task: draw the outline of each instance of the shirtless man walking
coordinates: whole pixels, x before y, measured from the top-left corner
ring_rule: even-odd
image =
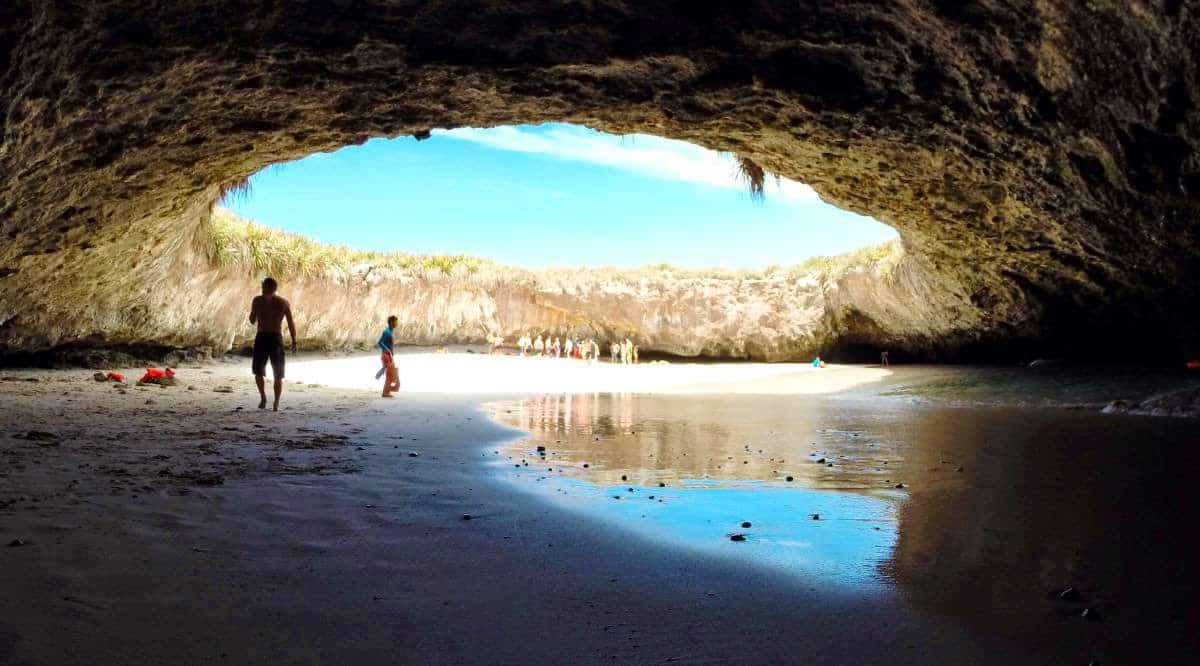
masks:
[[[265,370],[269,359],[274,377],[274,411],[278,411],[284,375],[285,356],[281,327],[282,321],[286,318],[291,340],[291,352],[296,353],[296,331],[289,302],[276,294],[278,285],[275,279],[268,277],[262,281],[262,295],[256,297],[252,300],[249,322],[258,326],[253,351],[252,369],[261,399],[258,409],[264,409],[267,404],[265,389]]]

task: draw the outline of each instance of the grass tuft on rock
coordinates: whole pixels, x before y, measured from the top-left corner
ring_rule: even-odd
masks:
[[[258,277],[270,275],[280,279],[324,278],[336,281],[418,279],[433,281],[468,282],[479,285],[524,282],[568,286],[596,280],[635,282],[648,279],[747,280],[819,281],[828,282],[850,273],[864,271],[886,274],[893,270],[903,255],[902,243],[894,241],[831,257],[814,257],[793,266],[772,265],[761,269],[686,268],[667,264],[658,264],[632,268],[604,267],[562,267],[534,270],[504,265],[470,255],[424,254],[367,251],[325,244],[302,235],[271,228],[240,217],[219,205],[212,213],[209,225],[210,254],[216,267],[242,269]]]

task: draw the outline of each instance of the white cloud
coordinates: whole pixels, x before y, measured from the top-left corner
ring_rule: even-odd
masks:
[[[594,164],[626,171],[653,178],[686,182],[708,187],[745,190],[746,184],[737,179],[734,155],[721,153],[683,142],[646,135],[614,136],[586,129],[562,125],[551,125],[538,128],[526,128],[507,126],[483,129],[477,128],[464,128],[436,131],[440,135],[502,150],[538,154],[558,159]],[[767,195],[788,202],[812,201],[819,197],[808,185],[781,178],[777,183],[768,181]]]

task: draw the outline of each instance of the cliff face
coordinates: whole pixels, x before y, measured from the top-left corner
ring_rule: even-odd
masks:
[[[1200,255],[1195,217],[1200,178],[1196,9],[1176,0],[1120,2],[1029,0],[899,3],[753,0],[729,5],[668,0],[493,3],[485,0],[302,2],[144,2],[102,0],[84,5],[11,0],[0,9],[0,343],[11,351],[80,342],[114,343],[133,334],[167,340],[172,332],[225,328],[197,317],[232,317],[217,290],[245,290],[210,271],[197,239],[206,212],[223,187],[272,164],[380,136],[419,134],[431,128],[567,120],[607,131],[656,134],[738,153],[781,175],[810,184],[828,201],[898,228],[908,255],[887,282],[849,275],[826,299],[822,340],[855,346],[901,345],[915,353],[940,354],[1024,344],[1085,354],[1117,347],[1173,355],[1191,347],[1200,325],[1194,306]],[[729,322],[696,316],[706,342],[678,346],[724,353],[789,354],[745,336],[750,307]],[[488,298],[553,311],[577,296],[552,291],[517,297],[491,293]],[[665,341],[672,337],[671,317],[654,315],[641,324]],[[802,289],[779,307],[805,310]],[[697,285],[649,298],[686,299]],[[806,340],[799,328],[775,339]]]
[[[246,258],[269,252],[268,242],[253,247],[227,239],[222,251],[202,234],[195,242],[181,245],[156,271],[145,271],[148,280],[134,288],[124,279],[88,281],[90,298],[79,317],[59,322],[48,312],[24,317],[24,326],[9,326],[10,351],[85,346],[141,349],[198,348],[218,352],[250,346],[255,330],[246,322],[250,300],[259,292],[259,275],[270,271],[282,279],[281,293],[292,302],[301,346],[312,349],[337,349],[370,346],[391,313],[399,317],[397,340],[409,344],[483,343],[497,333],[512,342],[523,333],[597,339],[603,342],[630,337],[646,351],[683,355],[774,360],[806,359],[837,346],[848,301],[868,308],[883,305],[873,316],[901,321],[887,311],[910,289],[896,281],[906,261],[898,242],[833,260],[815,260],[803,266],[762,272],[690,271],[670,267],[533,271],[481,262],[472,271],[401,268],[385,254],[376,265],[362,260],[370,254],[339,251],[351,256],[292,275],[284,266],[254,268]],[[222,224],[252,228],[221,210]],[[81,328],[103,317],[103,331]],[[93,258],[108,259],[114,250],[102,248]],[[329,249],[310,243],[308,250],[318,255]],[[275,232],[283,242],[300,238]]]

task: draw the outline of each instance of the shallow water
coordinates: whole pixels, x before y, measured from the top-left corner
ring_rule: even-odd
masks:
[[[1105,415],[1089,411],[1000,407],[948,407],[859,393],[852,396],[649,396],[606,394],[551,396],[488,405],[492,418],[530,434],[495,450],[493,461],[518,486],[608,521],[641,537],[678,544],[681,550],[720,555],[746,565],[768,567],[831,590],[903,602],[994,635],[1008,636],[1082,661],[1150,654],[1172,655],[1172,663],[1192,663],[1200,646],[1189,627],[1200,626],[1195,522],[1200,509],[1191,488],[1200,462],[1200,425],[1191,420]],[[1080,593],[1077,601],[1058,599],[1058,592],[1070,585]],[[730,542],[733,533],[745,534],[746,542]],[[1087,607],[1100,622],[1080,617]]]

